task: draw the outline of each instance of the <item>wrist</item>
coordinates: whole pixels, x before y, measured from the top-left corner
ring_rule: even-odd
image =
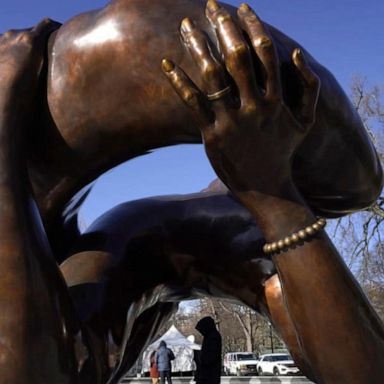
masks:
[[[267,242],[272,242],[280,240],[314,223],[316,218],[303,199],[293,183],[288,182],[267,190],[263,188],[232,191],[235,195],[253,215],[263,234]]]
[[[239,169],[231,170],[231,176],[226,178],[230,188],[233,193],[248,191],[256,191],[268,196],[268,195],[286,197],[290,198],[297,195],[298,193],[292,179],[290,170],[288,167],[278,166],[271,162],[265,164],[261,170],[258,170],[256,165],[248,166],[246,167],[253,170],[250,172],[245,172],[243,166]],[[262,163],[260,159],[259,164]]]

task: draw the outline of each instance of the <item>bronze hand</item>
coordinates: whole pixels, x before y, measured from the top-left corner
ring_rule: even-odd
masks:
[[[163,60],[163,70],[184,102],[190,106],[201,129],[206,151],[213,167],[221,178],[234,192],[254,189],[268,193],[277,193],[276,189],[291,181],[291,166],[293,155],[314,122],[315,110],[320,86],[318,78],[308,65],[301,50],[295,49],[292,53],[292,60],[302,85],[302,94],[297,107],[292,111],[284,101],[279,69],[279,63],[273,41],[266,28],[254,12],[246,5],[241,6],[238,11],[239,22],[253,44],[249,47],[242,33],[228,12],[213,1],[208,1],[206,14],[216,31],[225,66],[222,66],[216,58],[210,43],[200,29],[196,27],[190,19],[184,19],[181,25],[181,34],[187,47],[199,69],[204,82],[204,89],[198,89],[183,71],[168,60]],[[252,55],[261,63],[263,77],[262,82],[256,78]],[[276,182],[276,178],[281,180],[280,186]]]

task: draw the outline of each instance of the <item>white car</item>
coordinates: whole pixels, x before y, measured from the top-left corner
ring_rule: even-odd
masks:
[[[285,353],[275,353],[271,354],[267,354],[261,355],[257,364],[257,372],[259,376],[266,374],[271,374],[276,376],[283,375],[296,375],[300,373],[299,368],[298,368],[290,355]]]
[[[238,376],[245,375],[256,375],[257,373],[256,366],[257,362],[257,358],[253,353],[245,352],[234,352],[225,354],[224,359],[224,373],[227,375],[234,375]]]

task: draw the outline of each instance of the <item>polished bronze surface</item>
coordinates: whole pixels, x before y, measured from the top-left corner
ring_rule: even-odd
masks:
[[[378,356],[384,356],[383,326],[328,238],[321,232],[304,243],[290,235],[315,223],[315,214],[332,217],[365,207],[373,202],[382,189],[382,172],[379,159],[358,115],[330,73],[295,42],[263,22],[246,4],[237,9],[210,1],[169,0],[114,0],[102,9],[79,15],[62,26],[47,19],[31,30],[7,32],[0,37],[0,200],[1,204],[0,281],[0,383],[116,383],[181,300],[203,294],[235,298],[266,315],[280,331],[303,371],[317,383],[382,383],[384,364],[377,364]],[[177,197],[147,200],[122,206],[98,220],[77,242],[76,212],[90,189],[81,189],[102,173],[117,164],[162,146],[202,140],[213,168],[237,200],[225,194],[207,192],[178,201]],[[298,245],[270,258],[261,251],[265,241],[273,244],[289,236]],[[122,355],[112,373],[107,361],[109,333],[121,348]],[[90,355],[79,371],[73,345],[79,332]],[[54,260],[65,260],[59,270]],[[54,252],[51,256],[45,230]],[[35,197],[44,226],[34,204]]]
[[[58,271],[56,263],[50,251],[28,178],[27,165],[26,137],[34,126],[34,110],[38,88],[38,77],[42,67],[47,39],[58,24],[45,20],[30,30],[10,32],[0,36],[0,168],[0,351],[0,382],[5,384],[40,383],[77,383],[77,363],[75,359],[73,347],[73,336],[78,326],[64,281]]]
[[[84,185],[115,165],[158,147],[180,143],[201,142],[201,137],[197,125],[190,117],[190,111],[174,96],[174,92],[158,70],[164,56],[182,66],[199,87],[204,85],[197,66],[179,36],[181,20],[188,16],[214,43],[213,50],[217,52],[217,38],[212,25],[205,17],[204,1],[178,0],[117,0],[107,4],[104,8],[74,17],[53,34],[48,49],[48,104],[44,106],[39,130],[31,137],[30,175],[45,223],[52,223],[70,197]],[[295,155],[293,171],[295,181],[312,208],[326,216],[337,215],[368,206],[377,196],[381,187],[381,169],[374,149],[356,112],[332,75],[302,48],[312,69],[322,81],[319,97],[316,121]],[[291,58],[291,52],[300,45],[275,29],[268,26],[280,60],[281,74],[284,85],[284,98],[292,108],[296,107],[302,87]],[[228,85],[219,81],[209,93],[215,93]],[[234,7],[226,6],[232,15],[236,14]],[[256,67],[257,77],[261,76],[262,68]]]

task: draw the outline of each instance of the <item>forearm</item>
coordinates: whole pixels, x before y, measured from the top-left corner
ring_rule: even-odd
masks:
[[[35,126],[34,121],[36,113],[33,109],[34,101],[37,97],[36,87],[38,75],[35,70],[39,65],[41,56],[34,53],[34,41],[40,37],[38,29],[11,33],[0,36],[0,126],[0,268],[2,275],[0,282],[0,305],[3,314],[0,318],[0,353],[2,357],[0,363],[1,381],[17,384],[27,381],[38,382],[48,381],[52,382],[69,383],[78,375],[73,352],[71,308],[65,286],[56,264],[51,256],[48,244],[33,197],[28,178],[25,146],[29,130]],[[42,355],[51,356],[49,364],[40,364]],[[41,26],[49,25],[49,21],[44,21]]]
[[[320,382],[329,383],[343,382],[354,383],[364,383],[367,379],[371,383],[378,383],[382,381],[384,370],[377,362],[377,356],[384,356],[384,339],[383,326],[359,286],[325,233],[319,233],[312,238],[273,256],[274,261],[282,284],[284,298],[305,355],[312,364],[312,368]],[[273,197],[256,192],[242,192],[237,195],[253,214],[268,242],[277,241],[315,222],[315,217],[292,187],[291,192],[283,197]]]
[[[20,138],[22,123],[20,116],[21,108],[15,105],[14,114],[10,113],[12,109],[3,95],[7,93],[6,89],[0,90],[0,203],[0,236],[1,240],[0,247],[0,262],[1,270],[8,271],[9,283],[12,279],[13,273],[17,271],[19,291],[23,285],[24,279],[20,278],[21,269],[25,274],[27,268],[25,259],[21,255],[25,252],[30,252],[30,246],[31,236],[35,232],[31,230],[31,222],[33,214],[31,207],[32,199],[32,195],[29,186],[27,175],[25,155]],[[3,288],[7,281],[2,281],[0,284]]]

